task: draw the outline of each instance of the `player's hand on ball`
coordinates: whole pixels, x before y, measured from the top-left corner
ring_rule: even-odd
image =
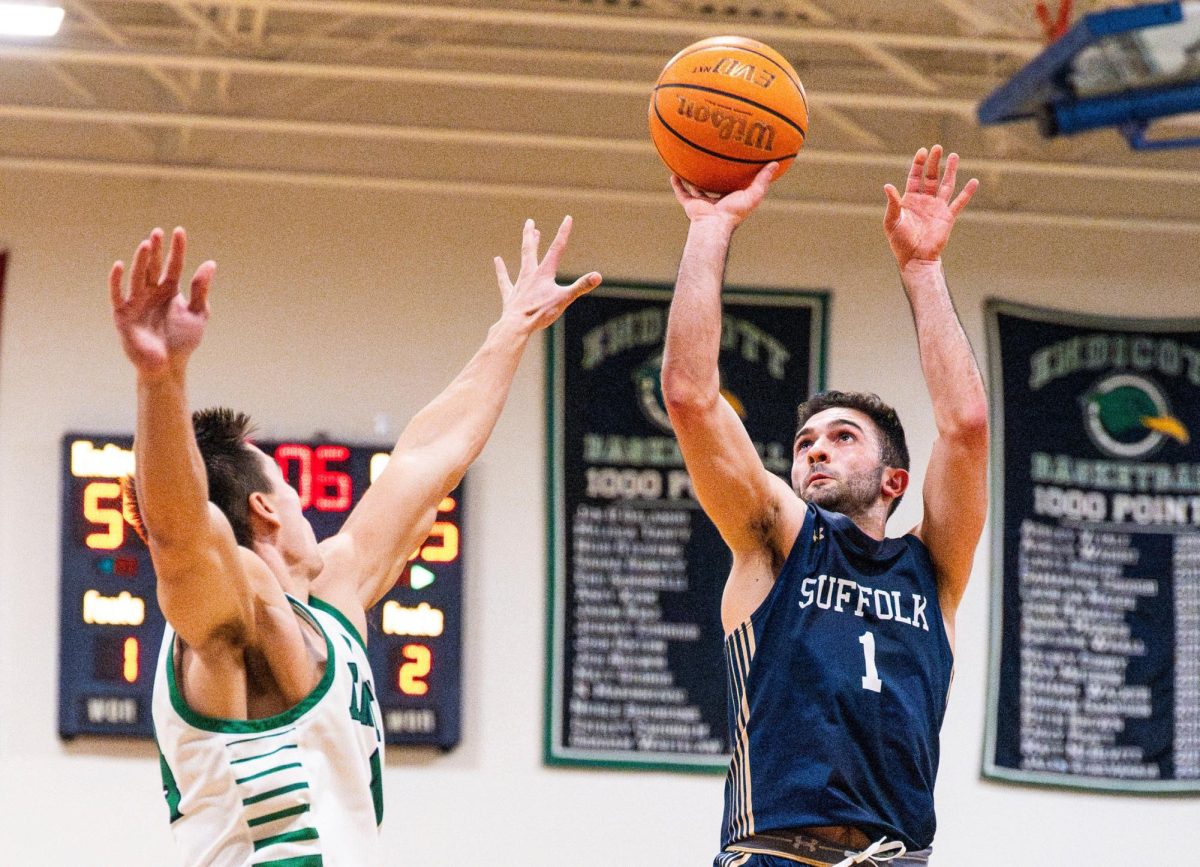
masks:
[[[690,221],[713,219],[728,221],[734,227],[740,224],[756,209],[766,196],[769,186],[777,175],[779,164],[772,162],[763,167],[747,187],[715,198],[701,191],[692,189],[678,176],[671,176],[671,184],[677,199],[683,207]]]
[[[503,299],[503,318],[510,318],[522,328],[532,332],[546,328],[559,318],[570,303],[600,284],[602,278],[598,272],[590,272],[566,287],[556,283],[557,268],[571,231],[572,217],[566,216],[540,263],[538,257],[540,234],[532,219],[527,219],[523,228],[520,269],[515,281],[511,279],[502,257],[494,257],[497,280]]]
[[[165,373],[182,366],[201,341],[209,316],[208,291],[216,265],[212,260],[200,264],[191,280],[189,297],[185,298],[179,290],[186,244],[186,233],[178,226],[173,232],[165,266],[162,261],[164,232],[157,227],[138,247],[133,259],[128,294],[121,289],[126,266],[120,260],[113,264],[109,279],[110,299],[114,323],[120,336],[125,353],[140,373],[150,375]]]
[[[980,183],[972,177],[954,197],[959,156],[953,152],[947,156],[944,174],[939,178],[939,165],[942,154],[942,145],[935,145],[928,151],[922,147],[913,158],[902,197],[891,183],[884,186],[887,199],[884,227],[890,246],[902,271],[911,262],[937,262],[947,242],[956,219],[969,202]]]

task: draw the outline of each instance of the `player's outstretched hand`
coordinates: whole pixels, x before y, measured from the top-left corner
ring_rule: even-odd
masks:
[[[209,316],[207,299],[209,287],[216,265],[209,260],[198,267],[191,281],[189,297],[185,298],[178,289],[186,246],[186,232],[178,226],[173,232],[165,266],[162,261],[164,232],[158,227],[138,247],[133,259],[128,294],[121,289],[126,266],[120,261],[115,262],[110,273],[109,286],[113,318],[125,353],[140,374],[155,375],[182,367],[200,342]]]
[[[913,158],[903,197],[891,183],[883,187],[887,198],[884,227],[889,243],[902,271],[911,261],[938,261],[947,242],[956,219],[971,199],[980,184],[975,178],[970,179],[955,197],[958,154],[950,153],[946,159],[945,170],[939,180],[939,165],[942,154],[942,145],[934,145],[929,151],[922,147]]]
[[[538,262],[540,234],[531,218],[526,221],[523,228],[520,269],[515,281],[511,279],[502,257],[494,257],[497,280],[503,299],[503,318],[509,318],[521,328],[530,332],[544,329],[556,321],[574,300],[599,285],[602,278],[598,272],[589,272],[566,287],[556,283],[556,272],[572,228],[572,218],[566,215],[544,257]]]
[[[711,218],[726,219],[735,227],[745,220],[763,201],[771,183],[777,175],[779,166],[777,162],[771,162],[762,168],[746,188],[729,193],[714,199],[691,188],[678,176],[672,175],[671,184],[677,199],[691,222]]]

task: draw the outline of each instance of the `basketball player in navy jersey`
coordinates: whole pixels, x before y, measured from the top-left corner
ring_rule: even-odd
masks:
[[[941,173],[942,148],[917,151],[902,195],[888,184],[884,227],[911,307],[938,433],[924,481],[922,523],[901,538],[885,538],[885,523],[907,489],[909,461],[903,430],[895,412],[873,394],[826,392],[800,406],[790,486],[765,469],[735,410],[721,397],[718,364],[724,263],[733,231],[763,200],[777,167],[767,166],[749,187],[714,201],[688,193],[677,177],[671,182],[691,224],[669,316],[662,380],[669,413],[699,500],[732,552],[733,560],[722,601],[734,752],[726,784],[722,848],[716,867],[927,863],[935,828],[933,793],[939,753],[939,734],[951,678],[955,612],[967,583],[986,510],[987,401],[980,374],[949,297],[940,257],[956,219],[978,186],[972,178],[955,197],[957,155],[950,154]]]

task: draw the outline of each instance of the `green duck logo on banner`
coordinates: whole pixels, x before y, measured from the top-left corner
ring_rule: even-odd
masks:
[[[645,418],[664,432],[670,434],[674,433],[666,408],[661,382],[661,374],[663,354],[659,352],[648,359],[633,372],[633,378],[640,408]],[[744,404],[735,394],[723,386],[720,393],[744,422],[747,416]]]
[[[1190,433],[1181,421],[1172,414],[1166,398],[1158,386],[1145,377],[1131,374],[1117,374],[1103,378],[1082,398],[1085,426],[1090,438],[1099,449],[1111,457],[1138,459],[1148,456],[1170,438],[1185,446],[1190,440]]]

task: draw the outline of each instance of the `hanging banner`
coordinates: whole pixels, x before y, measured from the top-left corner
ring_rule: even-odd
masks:
[[[552,333],[549,357],[549,526],[550,558],[546,762],[724,770],[728,763],[725,668],[719,603],[731,561],[727,548],[698,505],[663,403],[660,376],[670,290],[650,287],[605,286],[576,301]],[[823,385],[827,296],[822,293],[776,293],[725,290],[720,363],[722,393],[740,415],[768,470],[789,477],[796,405]]]
[[[1129,792],[1200,792],[1200,321],[1120,320],[1038,309],[995,301],[987,304],[993,416],[993,587],[990,689],[984,775],[1007,780]]]

